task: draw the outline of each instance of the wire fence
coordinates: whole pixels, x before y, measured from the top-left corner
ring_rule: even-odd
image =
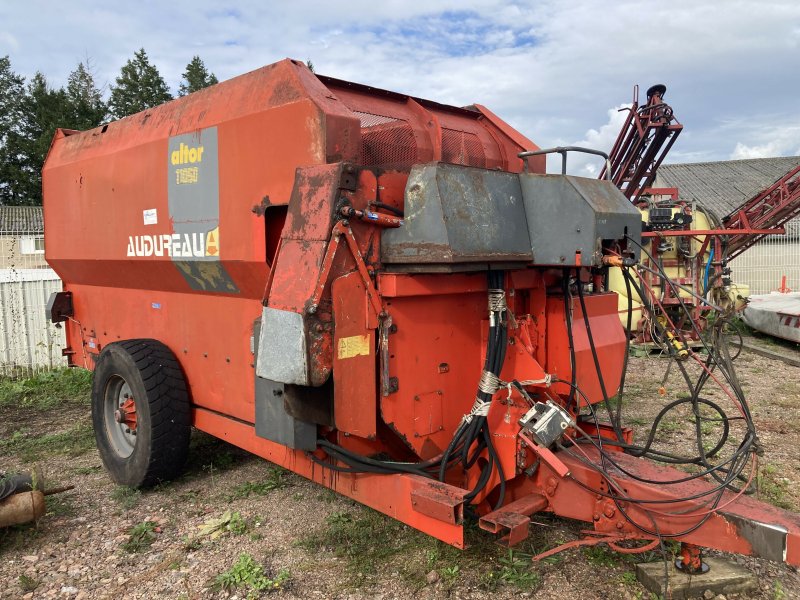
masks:
[[[783,276],[786,278],[786,287],[794,291],[800,291],[800,220],[794,220],[785,225],[786,234],[769,236],[742,254],[731,262],[733,282],[750,285],[750,294],[764,294],[781,289]]]
[[[60,353],[66,342],[63,329],[58,329],[46,319],[45,312],[48,299],[52,292],[61,290],[62,284],[55,272],[48,266],[44,258],[44,242],[41,207],[0,207],[0,376],[11,377],[27,377],[42,371],[66,365],[66,361]]]

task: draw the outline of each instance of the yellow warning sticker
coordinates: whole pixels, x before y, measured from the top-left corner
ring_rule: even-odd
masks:
[[[367,356],[370,352],[370,335],[357,335],[348,337],[340,338],[338,342],[337,352],[337,356],[339,360],[351,358],[358,356]]]

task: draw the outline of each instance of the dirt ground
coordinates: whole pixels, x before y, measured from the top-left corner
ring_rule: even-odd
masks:
[[[48,487],[72,484],[76,489],[48,498],[48,512],[36,525],[0,530],[0,598],[241,598],[263,594],[276,598],[464,598],[624,599],[651,598],[633,576],[633,563],[643,560],[662,560],[659,553],[627,558],[602,548],[567,551],[545,562],[532,564],[529,556],[578,537],[582,525],[537,514],[530,539],[512,554],[497,547],[486,534],[469,529],[470,550],[459,552],[379,514],[213,438],[195,433],[188,471],[180,479],[141,493],[114,485],[106,475],[93,444],[87,396],[81,392],[64,405],[0,405],[0,470],[23,470],[36,463],[45,471]],[[798,512],[800,505],[800,368],[745,352],[736,363],[765,451],[758,469],[761,499]],[[659,395],[667,361],[651,356],[630,359],[628,397],[623,406],[628,423],[640,432],[649,426],[661,405],[681,393],[679,374],[673,368]],[[800,576],[795,568],[752,558],[734,557],[758,576],[759,590],[748,598],[777,600],[800,597]],[[660,427],[657,444],[678,444],[687,434],[687,422],[675,413]]]

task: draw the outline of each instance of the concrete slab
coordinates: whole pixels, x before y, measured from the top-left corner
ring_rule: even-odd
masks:
[[[670,563],[669,568],[669,586],[672,596],[666,596],[664,588],[664,562],[640,563],[635,566],[636,576],[640,583],[649,591],[659,595],[659,597],[670,597],[676,600],[702,598],[706,590],[710,590],[715,594],[745,594],[756,589],[757,584],[756,576],[744,567],[723,558],[707,557],[703,561],[710,566],[710,571],[704,574],[688,575],[679,571]]]

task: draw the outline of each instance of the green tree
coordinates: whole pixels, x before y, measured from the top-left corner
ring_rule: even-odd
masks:
[[[116,85],[111,86],[109,105],[111,114],[118,119],[159,105],[172,99],[168,86],[155,67],[150,62],[143,47],[121,68],[120,76],[116,78]]]
[[[27,92],[21,102],[21,118],[18,129],[9,135],[7,146],[14,158],[12,178],[9,183],[13,191],[13,199],[8,203],[41,205],[41,170],[55,131],[59,127],[69,127],[73,114],[72,106],[63,87],[56,89],[51,87],[42,73],[37,72],[27,86]]]
[[[184,96],[210,86],[218,83],[217,77],[212,73],[208,71],[204,63],[199,56],[194,56],[188,64],[182,76],[183,80],[180,84],[178,94],[180,96]]]
[[[24,78],[12,70],[9,56],[0,57],[0,204],[18,204],[16,184],[20,177],[20,157],[16,155],[13,144],[9,145],[10,141],[16,142],[22,113],[22,101],[24,97]]]
[[[80,62],[74,71],[69,75],[66,90],[67,98],[72,108],[72,113],[70,121],[62,126],[80,130],[91,129],[101,124],[107,116],[108,108],[102,98],[102,93],[95,83],[95,78],[91,67],[91,63],[88,58],[85,62]]]

